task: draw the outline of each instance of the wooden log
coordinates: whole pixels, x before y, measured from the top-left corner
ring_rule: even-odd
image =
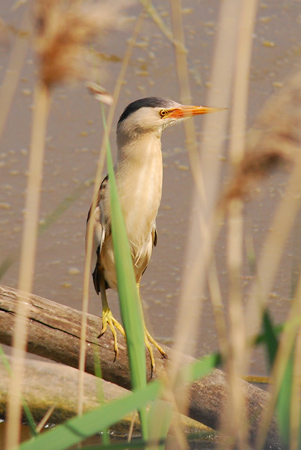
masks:
[[[18,298],[30,304],[29,320],[30,320],[27,351],[76,368],[78,368],[81,321],[82,316],[81,312],[38,296],[21,293],[11,288],[0,286],[0,342],[7,345],[11,345],[14,322],[14,315]],[[101,327],[101,319],[88,314],[87,339],[86,373],[94,374],[95,360],[95,355],[100,355],[102,375],[105,380],[115,383],[125,388],[130,388],[130,380],[127,357],[126,347],[121,335],[119,337],[119,354],[117,359],[114,363],[113,343],[110,332],[98,339],[98,335]],[[216,368],[210,375],[192,384],[190,388],[189,416],[213,429],[219,429],[220,415],[227,398],[227,386],[225,374]],[[245,394],[247,415],[250,420],[249,433],[250,444],[254,442],[260,423],[261,414],[267,404],[269,396],[266,392],[242,380],[237,381],[242,384]],[[281,448],[281,443],[279,438],[277,425],[274,420],[270,427],[267,443],[267,448]],[[156,351],[156,377],[164,370],[168,361],[162,359]],[[147,377],[151,379],[149,355],[147,355]],[[182,356],[183,365],[194,360],[192,357]],[[166,346],[162,346],[172,360],[172,350]]]
[[[23,390],[22,397],[26,402],[36,422],[40,422],[51,407],[55,407],[48,422],[57,424],[65,421],[77,414],[78,370],[64,365],[41,361],[26,358],[25,371],[23,381]],[[84,388],[83,411],[85,412],[94,409],[99,406],[100,402],[107,402],[115,399],[127,394],[128,390],[109,382],[103,380],[86,373],[84,375]],[[0,362],[0,419],[5,419],[5,413],[8,388],[10,381],[10,377],[4,365]],[[122,426],[129,426],[129,418]],[[7,359],[11,364],[11,356]]]
[[[77,415],[78,370],[69,366],[27,358],[25,364],[25,370],[23,380],[23,388],[22,397],[25,401],[37,425],[42,420],[51,408],[54,408],[48,420],[48,424],[60,424]],[[111,383],[85,372],[83,381],[84,385],[83,412],[87,412],[96,408],[101,404],[120,398],[129,393],[129,391],[115,384]],[[182,423],[186,433],[196,435],[203,439],[206,439],[210,430],[210,440],[213,440],[212,430],[209,429],[197,422],[180,415],[176,414],[175,417],[176,424]],[[0,419],[5,420],[6,404],[10,377],[4,365],[0,363]],[[133,414],[124,418],[119,422],[110,427],[110,431],[118,437],[127,436],[133,419]],[[140,426],[137,413],[134,417],[134,434],[140,435]],[[26,417],[23,411],[23,418],[26,422]],[[9,362],[11,363],[11,357],[8,357]]]

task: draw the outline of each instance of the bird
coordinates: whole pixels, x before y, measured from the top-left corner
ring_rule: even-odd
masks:
[[[123,215],[132,258],[139,299],[141,278],[149,263],[153,249],[157,244],[158,236],[156,224],[156,219],[161,200],[163,171],[161,144],[161,136],[164,129],[194,116],[218,111],[222,109],[202,106],[183,105],[172,100],[158,97],[145,97],[132,102],[124,109],[117,123],[117,160],[114,169],[118,195]],[[117,290],[117,279],[111,230],[111,220],[109,190],[109,179],[107,175],[100,184],[95,209],[88,212],[87,226],[92,219],[94,228],[92,258],[92,274],[94,286],[97,294],[101,293],[102,307],[102,327],[99,336],[100,338],[110,326],[114,341],[115,360],[118,354],[118,345],[116,329],[126,337],[123,326],[116,320],[108,304],[106,292],[108,288]],[[149,352],[152,370],[156,369],[152,345],[167,359],[167,354],[149,333],[144,323],[145,344]]]

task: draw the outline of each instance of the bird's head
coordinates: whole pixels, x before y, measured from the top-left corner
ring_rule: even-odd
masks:
[[[162,130],[171,125],[172,125],[196,115],[205,114],[222,110],[222,108],[216,108],[200,106],[184,105],[178,103],[172,100],[155,97],[148,97],[134,101],[126,107],[119,119],[117,129],[117,134],[125,135],[129,138],[133,137],[137,137],[137,135],[152,132],[156,132],[161,134]]]

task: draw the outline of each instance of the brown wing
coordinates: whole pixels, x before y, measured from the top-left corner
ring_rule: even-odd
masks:
[[[104,196],[104,192],[107,186],[108,182],[108,174],[103,180],[100,186],[98,193],[96,207],[99,206],[100,202],[103,201]],[[93,205],[91,205],[89,210],[88,213],[86,222],[87,224],[90,219],[92,206]]]
[[[92,274],[94,286],[97,293],[99,295],[101,283],[105,282],[105,287],[108,287],[107,283],[104,281],[101,268],[99,263],[100,261],[100,254],[102,246],[106,236],[106,223],[103,210],[103,205],[105,192],[108,182],[108,176],[106,176],[102,182],[99,189],[98,194],[96,206],[94,211],[92,214],[92,204],[89,210],[87,218],[87,227],[90,220],[93,219],[94,221],[94,232],[93,239],[92,258],[92,262],[91,266],[93,271]]]
[[[156,227],[156,224],[154,223],[151,233],[152,235],[152,241],[154,248],[157,245],[158,235]],[[148,267],[146,267],[143,272],[142,275],[143,275],[147,268]]]

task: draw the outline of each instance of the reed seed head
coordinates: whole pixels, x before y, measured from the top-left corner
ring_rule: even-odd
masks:
[[[301,72],[298,72],[289,79],[281,91],[271,97],[256,121],[254,128],[250,131],[247,143],[245,155],[232,179],[224,196],[220,202],[223,207],[227,206],[229,201],[236,198],[243,200],[254,192],[254,187],[259,181],[267,176],[276,169],[281,168],[287,168],[294,164],[295,158],[299,155],[301,143]]]
[[[37,0],[35,6],[34,13],[36,34],[35,35],[35,46],[39,61],[40,69],[40,79],[49,88],[58,83],[71,81],[75,79],[89,78],[89,76],[85,76],[85,63],[90,52],[88,46],[95,37],[109,28],[116,25],[120,16],[121,9],[128,5],[128,2],[102,2],[97,4],[93,3],[82,5],[82,2],[74,0]]]

